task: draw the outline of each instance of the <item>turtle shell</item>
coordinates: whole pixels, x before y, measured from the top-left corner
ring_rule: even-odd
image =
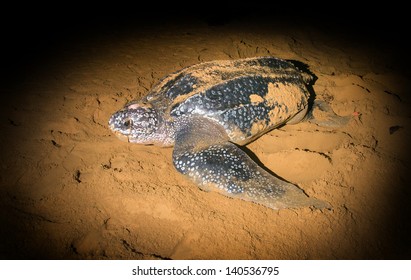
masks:
[[[226,131],[231,141],[238,144],[244,144],[251,141],[262,134],[286,122],[307,106],[309,94],[307,88],[306,76],[291,63],[284,60],[272,57],[260,57],[236,60],[220,60],[201,63],[193,66],[187,67],[164,78],[155,86],[142,101],[151,104],[158,112],[162,112],[164,121],[172,123],[184,118],[201,115],[218,122]]]

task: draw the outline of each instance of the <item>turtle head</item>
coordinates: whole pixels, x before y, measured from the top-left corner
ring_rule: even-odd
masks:
[[[156,132],[158,128],[159,121],[157,112],[150,104],[142,102],[134,102],[128,104],[122,109],[114,113],[109,120],[109,127],[118,138],[124,141],[142,144],[154,144],[158,141]]]

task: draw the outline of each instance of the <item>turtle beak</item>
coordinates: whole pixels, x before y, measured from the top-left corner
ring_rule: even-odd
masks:
[[[114,132],[114,133],[117,137],[119,139],[122,141],[126,142],[130,142],[129,137],[125,135],[118,132]]]
[[[128,136],[123,134],[117,130],[116,129],[114,124],[113,123],[109,123],[109,127],[112,132],[116,137],[122,141],[126,142],[130,142],[129,138]]]

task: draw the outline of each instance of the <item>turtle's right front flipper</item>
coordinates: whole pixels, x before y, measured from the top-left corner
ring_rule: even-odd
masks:
[[[212,121],[205,118],[193,119],[181,126],[176,136],[175,148],[173,154],[173,161],[177,170],[191,179],[202,189],[208,191],[216,191],[227,196],[257,203],[274,209],[289,208],[297,208],[311,206],[318,208],[325,208],[329,207],[328,203],[307,196],[303,191],[296,186],[273,176],[259,166],[243,151],[232,143],[228,142],[228,137],[220,126]]]

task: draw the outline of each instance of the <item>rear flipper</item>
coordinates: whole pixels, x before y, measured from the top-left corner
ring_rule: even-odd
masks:
[[[193,181],[202,189],[208,191],[216,191],[229,197],[238,198],[260,204],[274,209],[289,208],[296,208],[312,206],[319,208],[329,208],[328,203],[309,197],[300,189],[296,186],[281,180],[273,176],[259,166],[243,151],[235,145],[227,141],[227,137],[225,133],[218,125],[208,119],[198,119],[192,120],[183,126],[177,134],[173,158],[173,162],[178,171],[187,176]]]
[[[347,124],[351,120],[352,116],[340,116],[335,113],[329,104],[324,101],[320,100],[315,100],[311,109],[306,116],[306,120],[312,123],[314,123],[320,126],[334,128],[343,126]]]

